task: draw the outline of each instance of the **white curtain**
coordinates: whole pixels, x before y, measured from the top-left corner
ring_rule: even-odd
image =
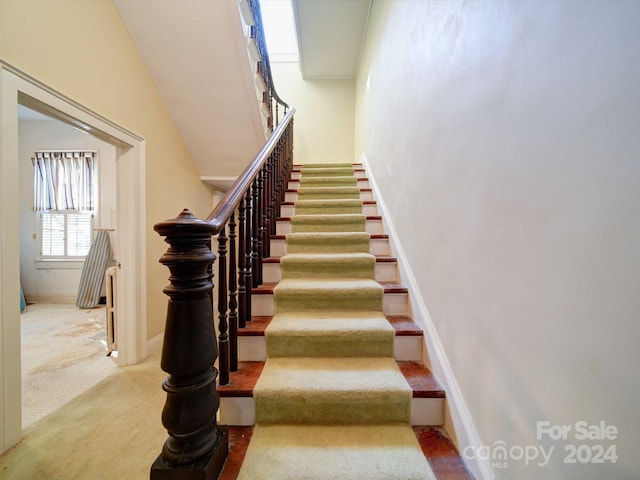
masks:
[[[97,178],[96,172],[97,153],[90,151],[52,151],[48,152],[36,152],[33,159],[34,167],[34,211],[62,210],[92,211],[96,209]]]

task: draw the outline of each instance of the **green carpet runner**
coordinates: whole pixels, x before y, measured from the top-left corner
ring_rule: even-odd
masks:
[[[411,390],[393,358],[394,330],[383,313],[383,288],[375,279],[375,258],[369,254],[369,235],[365,230],[366,223],[352,166],[343,163],[303,166],[295,214],[291,219],[291,233],[287,235],[287,254],[281,258],[282,279],[274,289],[275,314],[265,333],[267,345],[267,360],[254,390],[256,409],[256,427],[238,478],[242,480],[276,479],[343,480],[429,480],[434,478],[410,426]]]

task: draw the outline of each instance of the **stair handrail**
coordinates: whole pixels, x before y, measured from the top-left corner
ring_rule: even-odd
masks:
[[[238,328],[244,328],[251,319],[251,289],[262,284],[262,261],[270,255],[270,237],[276,233],[276,218],[280,211],[293,165],[293,118],[295,110],[280,98],[274,87],[258,0],[249,0],[254,17],[253,33],[261,58],[257,68],[267,87],[263,100],[269,109],[268,128],[271,133],[261,148],[206,219],[199,219],[186,208],[176,218],[155,224],[154,229],[170,246],[159,261],[170,269],[169,285],[162,290],[169,298],[160,367],[169,374],[162,386],[167,395],[161,421],[169,435],[151,469],[151,480],[171,478],[218,478],[228,454],[228,433],[226,427],[218,425],[216,420],[220,399],[216,386],[229,384],[231,372],[238,370]],[[213,319],[213,295],[214,263],[217,257],[218,326],[217,337]],[[212,239],[218,242],[217,255],[212,252]],[[279,118],[279,105],[285,109],[283,119]],[[218,370],[213,366],[218,359]]]
[[[229,219],[232,213],[239,204],[242,195],[253,181],[275,147],[278,141],[293,119],[295,108],[287,106],[289,110],[285,116],[250,163],[240,175],[232,186],[226,193],[214,209],[206,219],[206,222],[210,223],[212,227],[212,235],[217,235]]]

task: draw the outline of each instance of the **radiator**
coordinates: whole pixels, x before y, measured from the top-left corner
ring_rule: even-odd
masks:
[[[106,313],[107,335],[107,347],[108,351],[107,355],[111,355],[113,351],[117,350],[117,333],[116,329],[117,321],[117,282],[118,266],[107,268],[105,273],[106,295]]]

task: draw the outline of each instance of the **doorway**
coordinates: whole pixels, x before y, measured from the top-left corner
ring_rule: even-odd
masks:
[[[90,388],[115,371],[117,354],[108,359],[107,319],[105,305],[81,309],[76,306],[77,294],[85,261],[75,257],[80,244],[83,254],[90,245],[92,232],[105,231],[110,243],[113,259],[118,261],[115,222],[117,218],[116,147],[72,126],[19,104],[18,114],[20,205],[20,284],[26,299],[26,308],[21,314],[22,429],[26,428]],[[65,152],[67,156],[90,153],[96,157],[95,179],[93,183],[94,211],[81,214],[84,219],[90,218],[90,224],[82,229],[76,229],[75,212],[39,212],[34,210],[34,152],[43,151],[49,156]],[[50,221],[51,217],[58,219],[55,223]],[[45,224],[52,228],[44,230]],[[102,295],[106,297],[104,285]]]
[[[19,167],[18,104],[23,105],[64,122],[90,134],[116,147],[117,204],[125,207],[118,212],[116,223],[119,252],[118,294],[116,301],[118,306],[117,325],[119,348],[118,364],[123,365],[134,364],[146,357],[146,287],[144,189],[144,141],[139,137],[9,65],[0,62],[0,223],[3,227],[0,236],[0,406],[0,454],[17,443],[21,437],[21,375],[20,308]]]

